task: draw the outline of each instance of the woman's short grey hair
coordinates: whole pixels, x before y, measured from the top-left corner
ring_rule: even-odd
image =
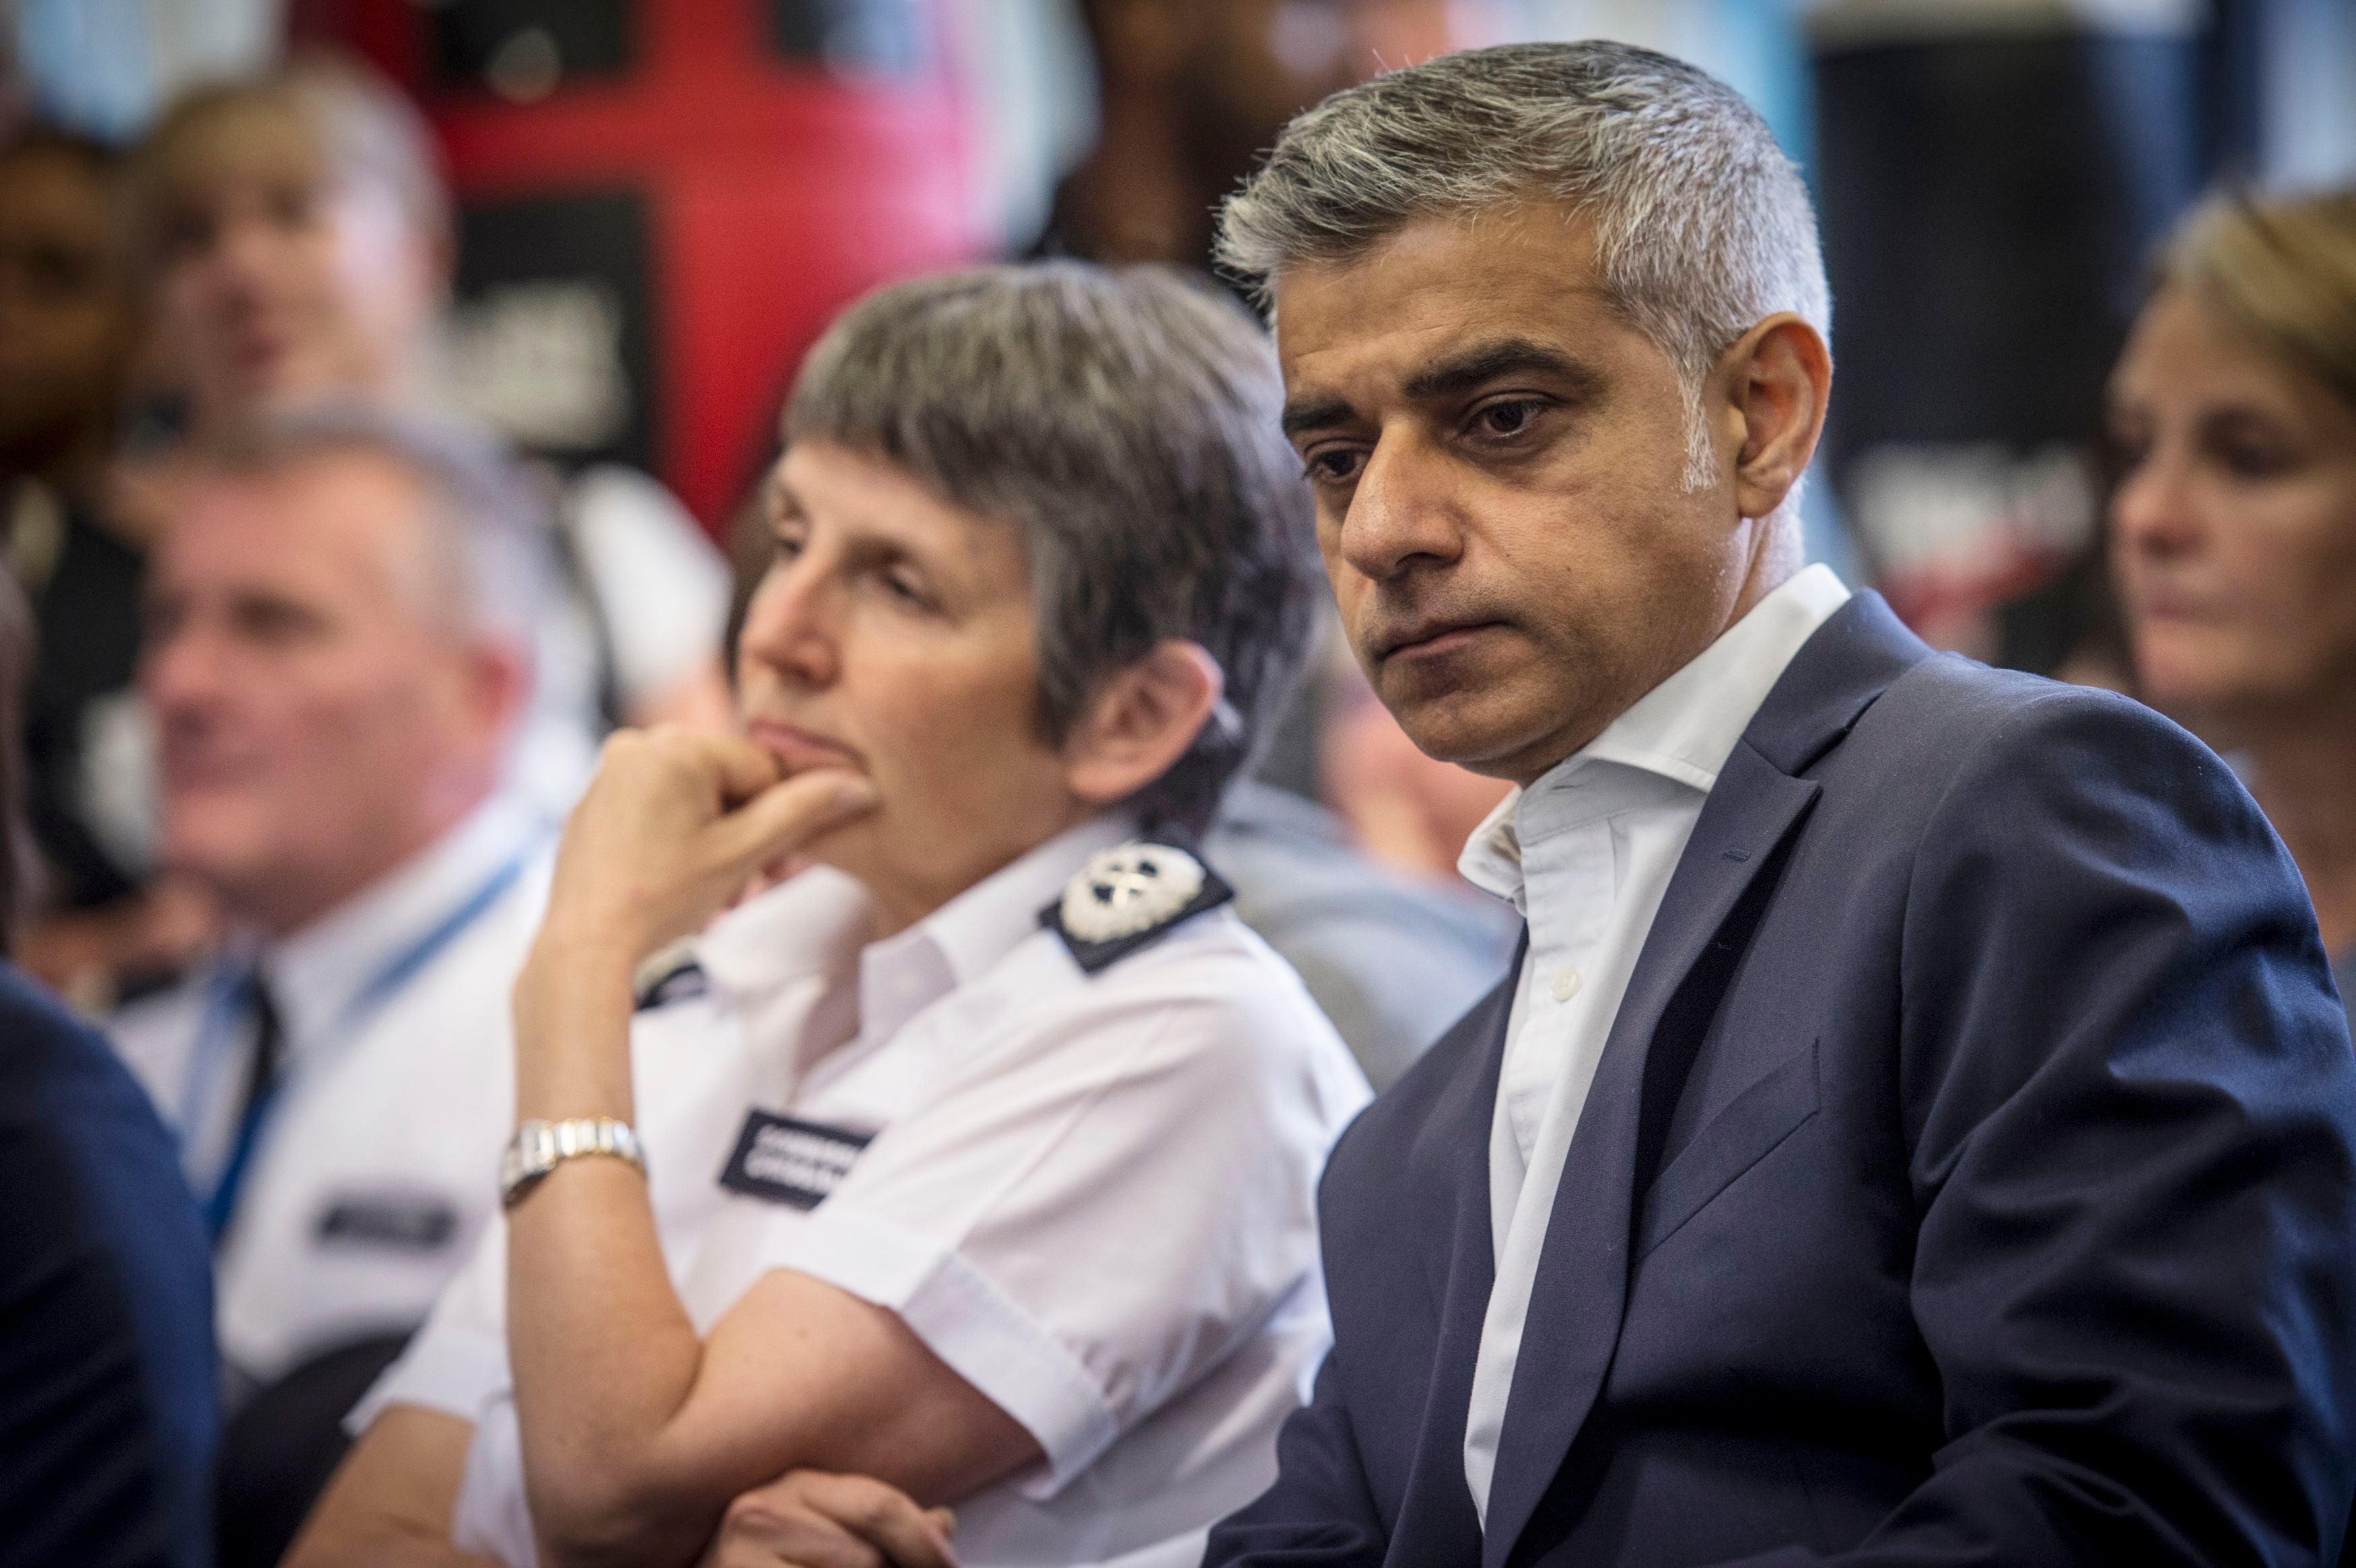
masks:
[[[1059,744],[1106,679],[1172,638],[1194,642],[1215,657],[1226,678],[1222,707],[1174,766],[1129,803],[1145,827],[1199,832],[1280,709],[1298,673],[1322,577],[1314,561],[1311,502],[1295,456],[1280,433],[1281,380],[1264,331],[1234,301],[1172,271],[1058,262],[978,269],[910,282],[871,295],[838,320],[807,357],[786,413],[786,440],[834,443],[886,462],[950,505],[1017,528],[1029,570],[1039,646],[1039,718],[1044,739]]]
[[[1629,45],[1595,42],[1513,45],[1446,56],[1337,93],[1291,121],[1263,165],[1224,207],[1218,243],[1220,262],[1253,283],[1265,304],[1285,268],[1302,262],[1350,261],[1411,223],[1431,216],[1472,215],[1536,199],[1559,202],[1588,216],[1595,226],[1597,274],[1617,310],[1677,367],[1688,404],[1687,486],[1708,485],[1711,460],[1700,418],[1700,389],[1721,354],[1762,318],[1789,310],[1830,339],[1830,302],[1813,208],[1802,179],[1758,114],[1731,89],[1684,61]]]
[[[418,485],[427,501],[423,556],[432,575],[433,610],[457,630],[529,652],[534,647],[556,560],[551,489],[493,437],[466,426],[394,413],[355,403],[337,403],[264,418],[196,449],[198,470],[235,477],[268,477],[327,458],[356,456],[380,462],[406,474]]]

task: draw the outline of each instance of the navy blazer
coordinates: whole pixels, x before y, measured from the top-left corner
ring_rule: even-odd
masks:
[[[219,1417],[209,1241],[170,1138],[137,1083],[102,1037],[4,961],[0,961],[0,1565],[37,1568],[201,1568],[212,1561],[211,1484]]]
[[[1463,1478],[1464,1416],[1493,1270],[1487,1149],[1512,987],[1502,986],[1355,1124],[1333,1153],[1320,1200],[1335,1341],[1311,1403],[1283,1429],[1274,1487],[1212,1534],[1211,1565],[1611,1565],[2309,1563],[2332,1560],[2356,1490],[2356,1067],[2302,883],[2230,770],[2182,731],[2127,700],[1930,654],[1872,594],[1858,594],[1805,644],[1751,723],[1706,803],[1634,969],[1566,1160],[1502,1432],[1484,1536]]]

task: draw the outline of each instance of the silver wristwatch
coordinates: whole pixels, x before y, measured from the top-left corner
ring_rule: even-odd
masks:
[[[503,1207],[511,1209],[563,1160],[583,1156],[605,1156],[623,1159],[645,1174],[646,1165],[639,1139],[630,1125],[609,1117],[581,1117],[552,1122],[532,1118],[520,1124],[506,1147],[500,1163],[500,1186]]]

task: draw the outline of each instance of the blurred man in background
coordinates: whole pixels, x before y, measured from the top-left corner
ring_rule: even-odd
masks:
[[[1316,656],[1259,775],[1233,788],[1207,846],[1237,889],[1238,912],[1300,972],[1377,1088],[1389,1083],[1503,973],[1515,923],[1454,879],[1451,858],[1419,853],[1426,816],[1463,817],[1458,842],[1501,793],[1494,785],[1418,753],[1331,646]],[[1082,8],[1098,73],[1101,133],[1094,151],[1062,184],[1041,250],[1112,262],[1161,261],[1209,271],[1214,212],[1292,114],[1380,69],[1482,40],[1477,7],[1428,0],[1087,0]],[[1470,787],[1470,814],[1449,806]]]
[[[137,208],[160,335],[185,380],[188,431],[215,436],[262,413],[334,399],[449,414],[455,401],[437,363],[456,237],[428,128],[396,91],[355,63],[303,59],[270,75],[195,91],[173,105],[151,134],[140,158]],[[540,699],[519,762],[523,788],[561,809],[585,777],[597,738],[616,722],[725,724],[729,708],[719,660],[728,598],[727,567],[691,517],[655,482],[637,471],[604,464],[567,484],[550,537],[560,589],[536,634]]]
[[[208,1254],[196,1208],[154,1110],[100,1037],[0,956],[0,1562],[201,1568],[211,1560],[208,1511],[219,1411]],[[27,874],[16,741],[18,706],[32,648],[30,616],[13,581],[0,571],[0,955],[14,935]]]
[[[42,860],[44,883],[19,945],[22,962],[89,1008],[103,1008],[117,980],[173,967],[206,933],[202,911],[185,897],[145,894],[149,820],[143,735],[132,693],[145,541],[107,485],[120,402],[138,330],[130,269],[118,236],[119,161],[108,148],[86,138],[36,127],[0,145],[0,546],[31,604],[36,657],[26,696],[27,810]]]
[[[505,787],[517,727],[530,700],[532,640],[543,567],[535,491],[487,446],[457,433],[354,411],[267,421],[197,454],[155,559],[141,687],[161,734],[164,859],[214,893],[235,928],[223,956],[176,990],[127,1009],[114,1024],[119,1045],[176,1129],[218,1249],[218,1331],[234,1386],[222,1470],[223,1562],[273,1562],[339,1451],[336,1422],[426,1309],[489,1217],[512,1095],[506,997],[541,908],[546,819]]]

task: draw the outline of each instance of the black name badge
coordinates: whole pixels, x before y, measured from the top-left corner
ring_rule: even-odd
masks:
[[[815,1208],[831,1194],[848,1174],[855,1158],[874,1136],[755,1111],[751,1111],[719,1183],[729,1189],[807,1211]]]
[[[437,1198],[387,1195],[348,1196],[333,1202],[316,1222],[315,1235],[321,1243],[339,1243],[423,1253],[440,1251],[455,1238],[460,1220],[455,1205]]]

